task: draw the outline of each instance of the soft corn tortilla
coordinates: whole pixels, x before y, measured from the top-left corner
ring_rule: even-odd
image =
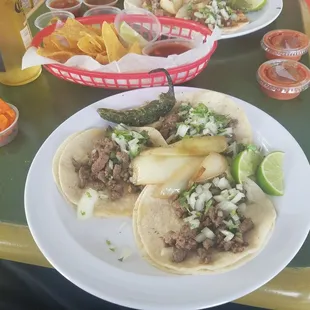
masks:
[[[84,161],[92,150],[96,141],[104,137],[106,133],[106,130],[101,128],[93,128],[69,137],[63,143],[58,149],[53,160],[53,171],[54,179],[60,191],[69,202],[74,205],[77,205],[86,189],[82,189],[78,187],[79,181],[78,174],[76,173],[72,163],[72,158],[79,162]],[[112,201],[107,198],[105,199],[99,199],[94,210],[94,215],[99,217],[112,216],[131,216],[134,205],[139,194],[129,194],[116,201]],[[167,144],[158,131],[150,127],[143,127],[139,128],[131,128],[137,131],[147,131],[151,140],[155,146],[166,146]]]
[[[242,108],[238,105],[228,96],[224,94],[217,92],[209,90],[204,90],[195,92],[176,95],[177,103],[174,108],[175,110],[182,103],[188,103],[194,107],[201,103],[202,103],[212,111],[218,114],[228,116],[232,119],[237,120],[237,123],[233,131],[235,138],[235,140],[239,143],[249,144],[252,143],[252,129],[249,121],[245,113]],[[152,124],[152,127],[159,128],[161,124],[161,120],[157,122]]]
[[[175,231],[179,231],[184,222],[176,216],[173,209],[167,200],[153,198],[152,196],[155,186],[146,186],[136,204],[133,214],[133,221],[135,236],[137,241],[137,245],[142,251],[144,257],[155,266],[166,271],[181,274],[195,274],[216,273],[225,272],[236,268],[250,260],[257,255],[267,242],[273,229],[276,217],[276,212],[272,203],[255,183],[248,179],[244,185],[247,191],[247,195],[249,202],[246,209],[245,216],[251,218],[254,223],[254,229],[247,233],[246,240],[249,244],[245,251],[241,253],[223,252],[212,252],[213,261],[209,264],[202,264],[196,255],[191,256],[181,263],[175,263],[171,261],[171,253],[169,251],[161,251],[165,248],[161,237],[171,230]]]

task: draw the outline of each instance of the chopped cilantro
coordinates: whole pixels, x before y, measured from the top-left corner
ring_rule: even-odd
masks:
[[[117,251],[116,250],[116,248],[114,247],[109,247],[109,250],[113,252]]]
[[[81,215],[84,216],[86,214],[85,211],[80,211]]]
[[[209,110],[203,103],[199,103],[198,106],[192,109],[192,113],[197,115],[204,116],[209,114]]]
[[[87,191],[86,194],[88,198],[91,198],[92,197],[90,193]]]
[[[107,245],[110,246],[112,244],[110,240],[107,239],[106,242]]]
[[[123,262],[124,258],[125,257],[122,257],[118,258],[118,261]]]

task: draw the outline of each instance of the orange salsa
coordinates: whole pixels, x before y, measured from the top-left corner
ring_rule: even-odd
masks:
[[[0,132],[2,132],[12,125],[16,118],[16,114],[14,110],[5,102],[1,99],[0,100]]]

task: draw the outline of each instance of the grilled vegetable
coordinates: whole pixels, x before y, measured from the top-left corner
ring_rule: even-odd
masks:
[[[174,106],[176,102],[172,80],[168,72],[164,69],[160,69],[162,68],[150,71],[149,74],[160,72],[164,72],[166,74],[169,87],[168,93],[162,93],[159,95],[159,99],[150,102],[140,107],[134,109],[124,110],[118,110],[103,108],[99,108],[97,111],[102,118],[108,121],[115,123],[122,123],[129,126],[143,126],[155,122],[170,112]]]

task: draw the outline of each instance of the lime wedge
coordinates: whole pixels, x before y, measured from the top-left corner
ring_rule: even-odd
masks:
[[[255,175],[258,166],[261,162],[263,158],[261,154],[259,152],[249,149],[247,149],[240,153],[233,159],[231,172],[233,177],[237,183],[242,183],[247,177]]]
[[[263,8],[267,2],[267,0],[231,0],[230,4],[232,8],[237,9],[245,10],[245,11],[249,12],[253,11],[257,11]]]
[[[278,152],[273,152],[266,156],[262,162],[259,166],[257,172],[257,179],[258,185],[262,188],[264,192],[270,195],[277,196],[282,196],[284,193],[284,184],[283,167],[284,153],[277,151]]]
[[[120,26],[120,35],[128,44],[132,44],[138,41],[141,46],[146,45],[148,42],[136,31],[131,27],[124,21],[123,21]]]

